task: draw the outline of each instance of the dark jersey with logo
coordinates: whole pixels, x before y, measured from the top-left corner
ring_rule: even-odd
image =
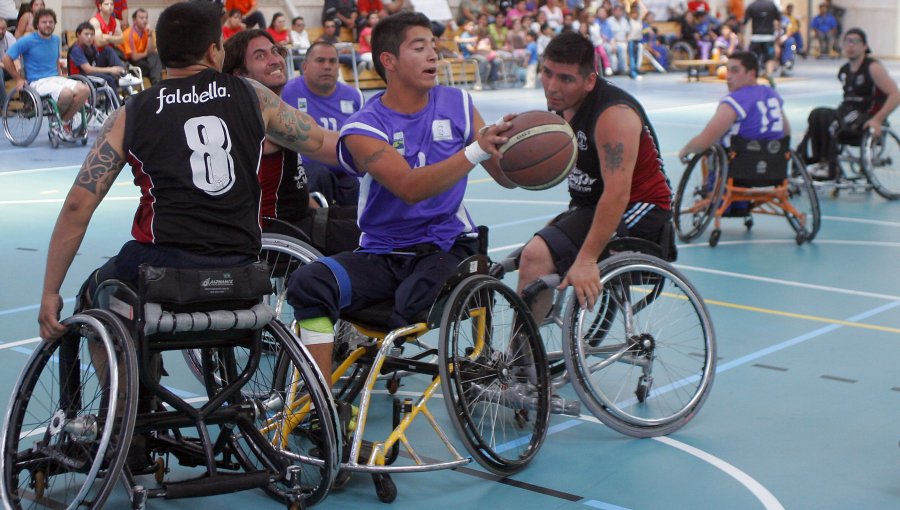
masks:
[[[264,155],[261,161],[259,172],[259,178],[262,190],[262,201],[261,214],[265,217],[272,217],[293,223],[297,222],[309,214],[309,191],[307,185],[307,176],[301,159],[296,152],[288,150],[282,150],[276,153]]]
[[[884,104],[886,100],[886,94],[877,87],[870,73],[870,65],[876,60],[865,57],[858,70],[854,73],[849,62],[842,66],[839,71],[838,77],[842,84],[844,93],[842,109],[852,109],[865,113],[870,116],[876,114]]]
[[[757,0],[746,8],[745,14],[744,23],[752,22],[752,34],[757,35],[775,35],[775,21],[779,19],[780,15],[778,8],[772,0]]]
[[[578,155],[575,167],[568,177],[569,191],[571,198],[570,206],[596,206],[603,192],[603,182],[601,174],[601,164],[595,143],[594,130],[598,118],[608,108],[617,105],[624,105],[635,111],[639,116],[643,126],[640,138],[638,153],[632,178],[632,185],[629,203],[640,202],[650,203],[666,210],[671,210],[671,191],[662,167],[662,160],[656,135],[642,107],[631,95],[607,81],[600,79],[591,93],[589,93],[571,120],[570,125],[575,133],[578,146]]]
[[[126,122],[124,147],[141,195],[131,233],[138,242],[165,245],[204,255],[235,255],[258,256],[261,244],[261,232],[259,224],[260,186],[257,174],[265,133],[257,95],[246,81],[208,69],[189,77],[165,80],[134,97],[126,103]]]

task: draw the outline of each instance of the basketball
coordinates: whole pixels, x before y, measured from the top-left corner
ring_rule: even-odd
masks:
[[[719,80],[725,80],[727,76],[727,67],[723,65],[719,66],[716,70],[716,74]]]
[[[577,148],[573,131],[562,117],[554,113],[545,111],[529,111],[518,115],[511,120],[512,127],[503,133],[509,140],[498,149],[503,156],[499,161],[501,169],[509,180],[522,188],[530,190],[543,190],[554,186],[566,178],[573,167],[577,157]]]

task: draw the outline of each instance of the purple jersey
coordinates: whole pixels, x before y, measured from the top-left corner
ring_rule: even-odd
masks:
[[[731,136],[737,136],[750,140],[765,140],[780,139],[784,137],[784,123],[783,100],[773,88],[762,85],[751,85],[739,89],[724,97],[720,102],[731,107],[737,115],[737,121],[723,138],[723,145],[729,147]]]
[[[282,99],[289,105],[307,113],[324,129],[338,131],[350,115],[360,110],[365,103],[364,96],[360,90],[342,83],[337,83],[337,89],[329,96],[325,97],[314,94],[307,86],[304,78],[300,77],[291,80],[286,84],[281,94]],[[303,163],[308,163],[311,158],[304,157]],[[339,171],[339,167],[328,167],[333,171]]]
[[[447,251],[459,236],[475,232],[475,226],[462,203],[468,178],[462,179],[447,191],[409,206],[368,174],[359,172],[344,141],[347,135],[360,135],[378,139],[392,145],[406,160],[413,169],[441,162],[463,149],[474,140],[472,113],[474,108],[472,100],[467,92],[454,88],[437,86],[430,91],[428,104],[421,110],[412,114],[400,114],[382,105],[380,93],[371,99],[362,110],[350,118],[341,130],[337,155],[344,170],[361,178],[359,201],[359,225],[363,233],[360,244],[362,251],[377,253],[388,253],[397,249],[424,243],[433,243]]]

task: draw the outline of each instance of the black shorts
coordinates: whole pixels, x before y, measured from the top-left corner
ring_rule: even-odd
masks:
[[[554,218],[549,225],[535,234],[546,242],[550,250],[558,274],[564,275],[572,264],[585,240],[592,224],[595,211],[595,207],[573,207]],[[670,210],[661,209],[655,205],[637,202],[628,205],[615,234],[619,237],[637,237],[658,244],[664,241],[663,236],[667,224],[671,222],[672,214]]]
[[[763,63],[775,59],[775,41],[766,41],[764,42],[751,42],[749,48],[750,52],[757,56],[758,59]]]

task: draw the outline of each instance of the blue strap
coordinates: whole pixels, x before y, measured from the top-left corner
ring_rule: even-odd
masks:
[[[329,268],[338,284],[339,292],[339,308],[343,309],[349,306],[351,303],[352,288],[351,281],[347,272],[337,261],[329,257],[324,257],[317,260],[325,265]]]

